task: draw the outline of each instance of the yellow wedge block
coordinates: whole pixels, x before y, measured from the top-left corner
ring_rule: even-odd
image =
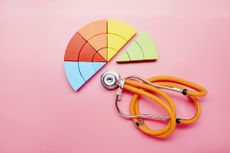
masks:
[[[124,45],[135,35],[137,31],[132,27],[127,24],[117,20],[108,20],[108,58],[106,59],[111,60],[113,56],[117,54]]]
[[[121,37],[118,36],[113,34],[108,34],[108,55],[107,53],[108,58],[107,58],[109,62],[112,58],[112,57],[116,55],[121,48],[125,45],[127,41]]]

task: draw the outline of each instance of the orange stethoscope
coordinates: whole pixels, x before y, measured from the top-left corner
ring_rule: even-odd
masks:
[[[183,79],[171,76],[160,76],[152,77],[146,80],[141,78],[134,75],[126,77],[127,78],[122,79],[119,74],[114,71],[105,71],[101,76],[101,83],[105,88],[110,90],[119,88],[115,100],[115,105],[118,112],[121,116],[127,119],[131,119],[136,125],[139,130],[146,134],[159,138],[165,138],[171,135],[175,129],[177,124],[187,125],[192,124],[198,119],[201,113],[201,109],[198,97],[204,97],[207,93],[206,89],[200,85],[187,81]],[[172,99],[163,91],[164,89],[173,91],[178,92],[185,96],[186,96],[192,100],[196,108],[196,112],[193,117],[186,119],[177,117],[176,112],[176,108],[174,104]],[[139,96],[144,96],[148,98],[157,103],[166,110],[168,116],[160,116],[149,114],[141,114],[139,110],[138,100]],[[128,90],[134,94],[131,100],[130,107],[130,115],[127,115],[120,110],[118,105],[118,101],[120,101],[121,93],[122,95],[122,90]],[[148,119],[168,121],[167,126],[161,129],[157,130],[150,129],[143,119]],[[155,96],[159,95],[160,97]]]

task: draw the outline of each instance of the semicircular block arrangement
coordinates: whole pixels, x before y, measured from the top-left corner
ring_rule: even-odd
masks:
[[[156,51],[156,48],[151,38],[148,33],[144,32],[142,32],[136,39],[127,49],[117,60],[117,62],[124,62],[137,61],[141,61],[156,60],[158,57],[158,55]]]
[[[94,74],[98,71],[119,52],[128,42],[136,34],[136,30],[130,26],[120,21],[116,20],[97,20],[99,21],[92,22],[86,25],[79,30],[71,39],[66,49],[64,60],[64,66],[66,75],[69,82],[72,88],[76,91],[80,89]]]

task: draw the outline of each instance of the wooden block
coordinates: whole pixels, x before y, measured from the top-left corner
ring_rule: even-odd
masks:
[[[79,56],[79,61],[84,62],[93,62],[91,61],[100,62],[106,62],[106,61],[103,57],[99,55],[95,49],[88,43],[86,43],[81,50]],[[95,55],[97,55],[96,57],[95,59]]]
[[[79,54],[81,49],[84,45],[86,42],[86,40],[78,33],[76,33],[71,39],[66,49],[65,55],[64,57],[64,61],[78,61]]]
[[[91,38],[97,35],[102,34],[106,34],[107,32],[107,20],[99,20],[92,22],[86,25],[79,30],[79,32],[82,36],[82,37],[88,41]]]
[[[82,86],[85,84],[85,81],[80,73],[79,68],[79,62],[77,62],[65,61],[64,63],[65,73],[68,81],[72,88],[76,91]]]
[[[152,60],[156,60],[158,57],[156,50],[156,48],[151,38],[148,33],[142,32],[137,38],[127,49],[117,60],[117,62],[121,62],[138,61],[143,61]]]

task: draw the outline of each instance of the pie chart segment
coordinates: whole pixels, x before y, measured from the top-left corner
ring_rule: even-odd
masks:
[[[85,81],[81,75],[79,69],[79,62],[65,61],[64,64],[65,73],[68,81],[73,90],[77,91],[85,82]]]
[[[78,59],[80,51],[84,45],[87,41],[78,33],[76,33],[71,39],[67,46],[64,58],[64,61],[78,61]]]
[[[108,20],[108,60],[111,60],[120,50],[131,38],[136,34],[136,30],[127,24],[117,20],[115,20],[111,19],[113,20]]]
[[[137,31],[134,28],[127,24],[118,20],[110,19],[108,21],[108,33],[110,34],[114,34],[124,38],[124,39],[128,41],[129,40],[135,35]]]
[[[91,38],[97,35],[102,34],[107,34],[107,20],[98,20],[93,22],[92,22],[88,24],[83,27],[78,31],[81,36],[86,40],[88,41]]]
[[[142,32],[137,38],[136,40],[140,45],[142,49],[142,51],[144,55],[144,60],[141,61],[148,60],[155,60],[159,57],[158,56],[155,44],[152,39],[150,35],[148,33],[144,32]]]
[[[114,34],[110,34],[109,32],[108,37],[108,55],[107,59],[110,60],[116,55],[119,51],[126,43],[127,42],[124,38]]]
[[[98,35],[97,35],[88,40],[88,43],[91,44],[93,48],[96,48],[94,49],[98,51],[103,48],[107,48],[107,34],[100,34]]]
[[[79,70],[81,75],[85,82],[89,80],[96,72],[104,66],[106,62],[79,62]]]
[[[127,49],[117,60],[117,62],[123,62],[140,61],[144,61],[155,60],[158,58],[158,54],[157,53],[156,48],[149,34],[145,32],[141,32],[143,33],[139,34],[135,41],[130,45],[129,45]]]

